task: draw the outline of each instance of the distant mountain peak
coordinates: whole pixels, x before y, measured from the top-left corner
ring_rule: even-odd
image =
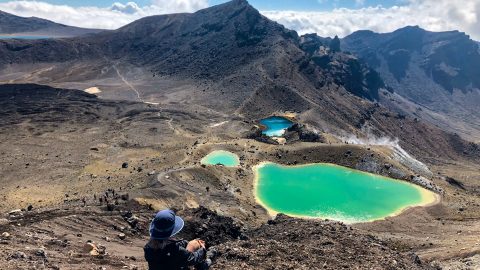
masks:
[[[439,32],[432,32],[421,27],[417,25],[413,26],[408,26],[401,28],[397,29],[390,34],[399,35],[415,35],[413,34],[421,35],[426,34],[442,36],[445,35],[464,37],[470,38],[470,36],[465,33],[458,30],[445,31]]]
[[[391,33],[394,35],[403,35],[414,36],[419,37],[417,36],[422,35],[428,32],[428,31],[424,29],[417,25],[413,26],[407,26],[396,30]]]
[[[226,4],[242,6],[250,6],[249,2],[246,0],[232,0],[226,3]]]
[[[418,26],[408,26],[389,33],[363,35],[356,33],[346,37],[342,41],[343,49],[353,53],[365,61],[379,72],[388,86],[398,94],[418,104],[423,105],[441,116],[434,115],[432,119],[437,119],[433,122],[455,130],[461,130],[480,119],[478,111],[478,101],[480,97],[475,89],[480,89],[480,50],[477,42],[471,40],[467,34],[457,31],[434,32],[422,29]],[[469,131],[464,134],[473,134],[474,131]]]
[[[357,38],[372,37],[377,35],[379,34],[370,30],[358,30],[349,35],[349,38]]]
[[[225,15],[231,14],[232,12],[234,13],[249,12],[253,12],[259,15],[260,17],[260,14],[257,9],[256,9],[245,0],[233,0],[222,4],[210,7],[199,11],[200,12],[216,12],[220,11]]]
[[[421,30],[426,31],[418,25],[408,25],[406,26],[398,29],[395,31],[404,31],[413,30],[418,31],[416,30]]]

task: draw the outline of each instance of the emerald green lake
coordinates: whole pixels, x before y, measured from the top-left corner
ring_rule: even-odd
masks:
[[[208,165],[223,165],[229,167],[234,167],[239,165],[240,163],[238,156],[236,154],[226,151],[222,150],[218,150],[212,152],[206,156],[201,160],[201,164]]]
[[[436,201],[436,195],[432,192],[412,184],[331,164],[312,164],[300,166],[284,166],[272,163],[263,163],[255,167],[256,178],[255,189],[255,195],[258,202],[272,214],[283,213],[287,215],[300,217],[333,219],[349,223],[366,222],[380,219],[397,214],[408,207],[429,205]]]

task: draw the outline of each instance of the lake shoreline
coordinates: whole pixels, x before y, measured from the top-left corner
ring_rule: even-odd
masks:
[[[404,207],[403,206],[384,217],[371,219],[366,221],[359,221],[352,218],[335,218],[331,216],[315,216],[299,215],[294,213],[290,213],[286,211],[280,212],[283,214],[297,218],[317,220],[333,220],[342,222],[348,224],[352,224],[369,223],[382,220],[393,217],[398,216],[411,209],[419,207],[428,207],[433,206],[441,202],[441,196],[433,191],[424,188],[416,184],[402,180],[391,178],[384,176],[358,170],[346,167],[331,163],[315,163],[295,165],[284,165],[268,161],[264,161],[252,167],[254,174],[253,189],[253,193],[256,203],[263,207],[271,217],[273,217],[281,213],[268,206],[260,197],[258,193],[258,187],[260,180],[260,176],[259,169],[269,164],[277,165],[289,169],[293,169],[311,166],[314,165],[323,165],[335,167],[345,168],[359,173],[382,178],[391,181],[398,181],[413,187],[420,193],[421,198],[421,202]]]

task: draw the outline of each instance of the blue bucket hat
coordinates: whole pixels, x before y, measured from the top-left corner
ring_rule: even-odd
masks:
[[[166,209],[168,210],[163,210],[158,212],[150,224],[149,232],[152,239],[162,240],[167,239],[175,235],[183,229],[184,225],[184,221],[180,217],[176,216],[172,210]]]

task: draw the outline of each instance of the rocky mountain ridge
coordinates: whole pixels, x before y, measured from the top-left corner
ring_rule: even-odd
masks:
[[[417,26],[409,26],[390,33],[381,34],[370,31],[358,31],[342,39],[342,48],[356,55],[377,71],[385,82],[389,89],[399,95],[384,95],[382,104],[394,110],[420,118],[452,132],[456,132],[469,139],[478,140],[480,128],[479,123],[480,115],[477,109],[480,98],[480,51],[478,43],[474,41],[466,34],[458,31],[438,32],[427,31]]]
[[[379,137],[385,136],[400,139],[408,151],[425,151],[435,156],[464,152],[461,148],[444,151],[436,147],[426,148],[427,142],[440,139],[449,145],[453,137],[441,131],[432,132],[432,138],[414,135],[432,129],[411,118],[397,117],[371,102],[379,97],[379,91],[385,85],[379,75],[354,57],[337,49],[320,51],[326,41],[313,36],[299,38],[296,33],[264,17],[245,0],[236,0],[190,14],[159,15],[141,19],[117,30],[76,38],[29,41],[25,40],[0,41],[0,63],[7,71],[18,67],[29,69],[35,64],[46,65],[45,74],[39,77],[43,84],[55,83],[58,79],[72,83],[94,80],[98,83],[99,75],[90,72],[98,69],[104,76],[121,75],[118,66],[127,64],[147,78],[144,83],[150,87],[172,77],[176,81],[193,81],[196,85],[193,90],[178,92],[175,87],[166,89],[152,88],[148,94],[154,97],[175,96],[177,100],[187,100],[192,104],[213,109],[217,111],[254,119],[267,116],[279,111],[294,111],[305,115],[302,120],[318,129],[338,134],[359,132],[365,135],[365,130]],[[77,74],[83,72],[76,66],[80,63],[90,74],[80,79]],[[143,90],[140,84],[134,88],[139,98]],[[222,96],[222,102],[214,102],[218,96]],[[465,141],[457,145],[469,145]]]
[[[248,66],[257,65],[262,61],[263,79],[258,73],[255,80],[264,80],[264,76],[275,79],[284,74],[272,64],[282,62],[291,62],[295,65],[302,61],[302,67],[306,69],[311,59],[299,47],[300,39],[296,33],[266,18],[244,0],[236,0],[193,13],[153,16],[141,19],[116,30],[97,34],[88,37],[59,40],[25,41],[1,41],[0,48],[2,55],[0,63],[7,64],[64,62],[76,60],[89,61],[105,58],[120,62],[125,61],[148,69],[155,75],[178,76],[204,80],[209,79],[215,80],[235,73]],[[317,69],[314,79],[325,84],[326,77],[337,77],[335,82],[344,84],[348,90],[357,95],[373,98],[377,95],[378,87],[373,87],[373,93],[369,93],[369,85],[364,83],[365,75],[352,66],[361,66],[355,58],[337,57],[336,62],[346,63],[345,67],[339,64],[334,68],[323,70],[321,64]],[[345,78],[341,78],[340,74],[345,74]]]

